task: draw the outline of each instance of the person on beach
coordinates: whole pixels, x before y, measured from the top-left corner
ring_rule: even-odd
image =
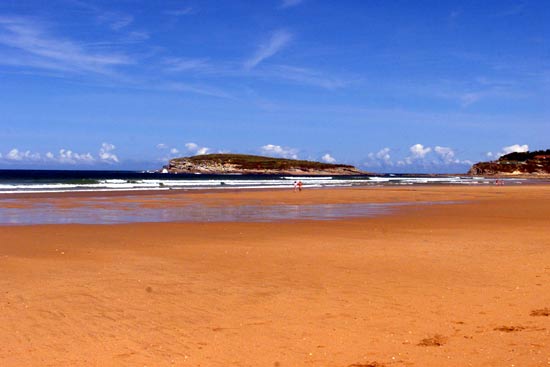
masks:
[[[296,181],[294,181],[293,185],[294,191],[297,191],[298,187],[298,182]]]
[[[300,181],[298,181],[297,186],[298,186],[298,190],[301,191],[302,191],[302,189],[303,183]]]

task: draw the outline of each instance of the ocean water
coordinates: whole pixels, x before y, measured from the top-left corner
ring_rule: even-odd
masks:
[[[234,189],[291,188],[295,180],[302,180],[304,188],[329,187],[399,185],[440,184],[473,185],[493,184],[495,180],[486,178],[474,178],[466,176],[390,175],[371,176],[299,177],[291,177],[272,175],[215,175],[193,174],[167,174],[152,172],[128,171],[81,171],[59,170],[0,170],[0,194],[33,193],[64,192],[97,191],[177,190],[206,189]],[[523,181],[509,179],[509,183],[517,184]]]

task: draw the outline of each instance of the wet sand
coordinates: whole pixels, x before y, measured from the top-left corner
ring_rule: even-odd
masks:
[[[178,195],[210,205],[277,204],[319,204],[330,203],[459,201],[451,205],[422,205],[405,207],[390,215],[332,221],[300,221],[265,223],[148,223],[113,225],[51,225],[0,227],[0,366],[433,366],[550,366],[550,185],[506,187],[453,187],[441,186],[323,190],[309,190],[299,193],[280,191],[156,194],[153,205],[178,205]],[[80,197],[49,197],[67,205],[79,205]],[[109,201],[140,200],[138,196],[109,196]],[[23,206],[46,197],[29,197],[18,199]]]

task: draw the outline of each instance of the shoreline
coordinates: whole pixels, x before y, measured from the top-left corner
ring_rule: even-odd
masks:
[[[276,189],[232,190],[172,190],[168,193],[152,191],[140,192],[110,193],[105,196],[103,192],[69,193],[57,193],[53,195],[32,195],[15,198],[0,198],[0,226],[4,228],[9,226],[83,224],[88,225],[112,225],[132,223],[269,222],[331,221],[392,215],[417,207],[429,206],[456,205],[469,202],[481,202],[498,198],[502,195],[548,191],[550,185],[478,186],[433,185],[412,185],[408,186],[392,186],[306,189],[300,192]]]
[[[18,183],[13,180],[6,184],[0,185],[4,191],[0,191],[0,199],[40,197],[48,197],[57,195],[78,196],[94,196],[98,195],[107,196],[171,194],[185,192],[223,192],[269,190],[284,190],[292,188],[292,179],[269,176],[273,181],[251,179],[232,181],[236,176],[228,176],[226,181],[223,177],[218,176],[202,180],[174,180],[159,178],[149,180],[142,178],[121,178],[104,179],[92,178],[97,181],[104,181],[94,187],[87,187],[85,183],[66,182],[61,178],[57,181],[39,183],[40,179],[34,183],[30,183],[24,180]],[[501,180],[508,185],[543,185],[550,184],[550,177],[528,176],[508,176],[504,175],[486,176],[480,176],[449,174],[404,174],[400,175],[371,176],[356,181],[351,177],[347,176],[349,180],[344,177],[295,177],[304,181],[304,188],[308,190],[317,189],[356,188],[368,187],[420,186],[430,186],[434,185],[443,186],[465,186],[490,185]],[[32,188],[37,185],[42,188]],[[114,171],[117,175],[122,172]],[[134,187],[123,186],[127,184]]]
[[[278,192],[293,191],[292,182],[288,186],[280,187],[214,188],[170,188],[148,189],[137,189],[92,190],[70,191],[26,192],[0,193],[0,200],[5,199],[26,199],[43,198],[64,197],[68,198],[89,197],[96,197],[100,196],[109,197],[134,196],[148,196],[169,195],[196,194],[200,195],[209,193],[216,194],[225,193],[230,194],[234,194],[250,192]],[[378,184],[374,183],[370,185],[344,186],[316,187],[306,187],[303,191],[318,190],[360,190],[381,189],[385,188],[390,189],[402,189],[433,187],[452,187],[456,188],[475,187],[492,187],[497,185],[487,183],[466,185],[468,184],[448,183],[424,183],[404,184],[400,185],[396,184]],[[526,181],[519,184],[504,185],[503,187],[532,186],[541,186],[550,185],[549,176],[531,181]],[[516,177],[480,177],[478,178],[485,178],[489,180],[505,178],[513,179]],[[529,179],[526,177],[518,177],[521,179]]]

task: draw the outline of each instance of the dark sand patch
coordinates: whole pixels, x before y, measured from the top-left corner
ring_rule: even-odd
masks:
[[[441,346],[447,343],[447,338],[442,335],[438,334],[436,334],[431,337],[423,339],[416,345],[421,346],[425,346],[423,347],[432,346]]]
[[[508,332],[515,332],[522,331],[526,329],[526,327],[520,326],[502,326],[500,327],[494,328],[495,331]]]
[[[543,308],[545,309],[541,309],[533,310],[531,311],[530,316],[550,316],[550,308]]]

